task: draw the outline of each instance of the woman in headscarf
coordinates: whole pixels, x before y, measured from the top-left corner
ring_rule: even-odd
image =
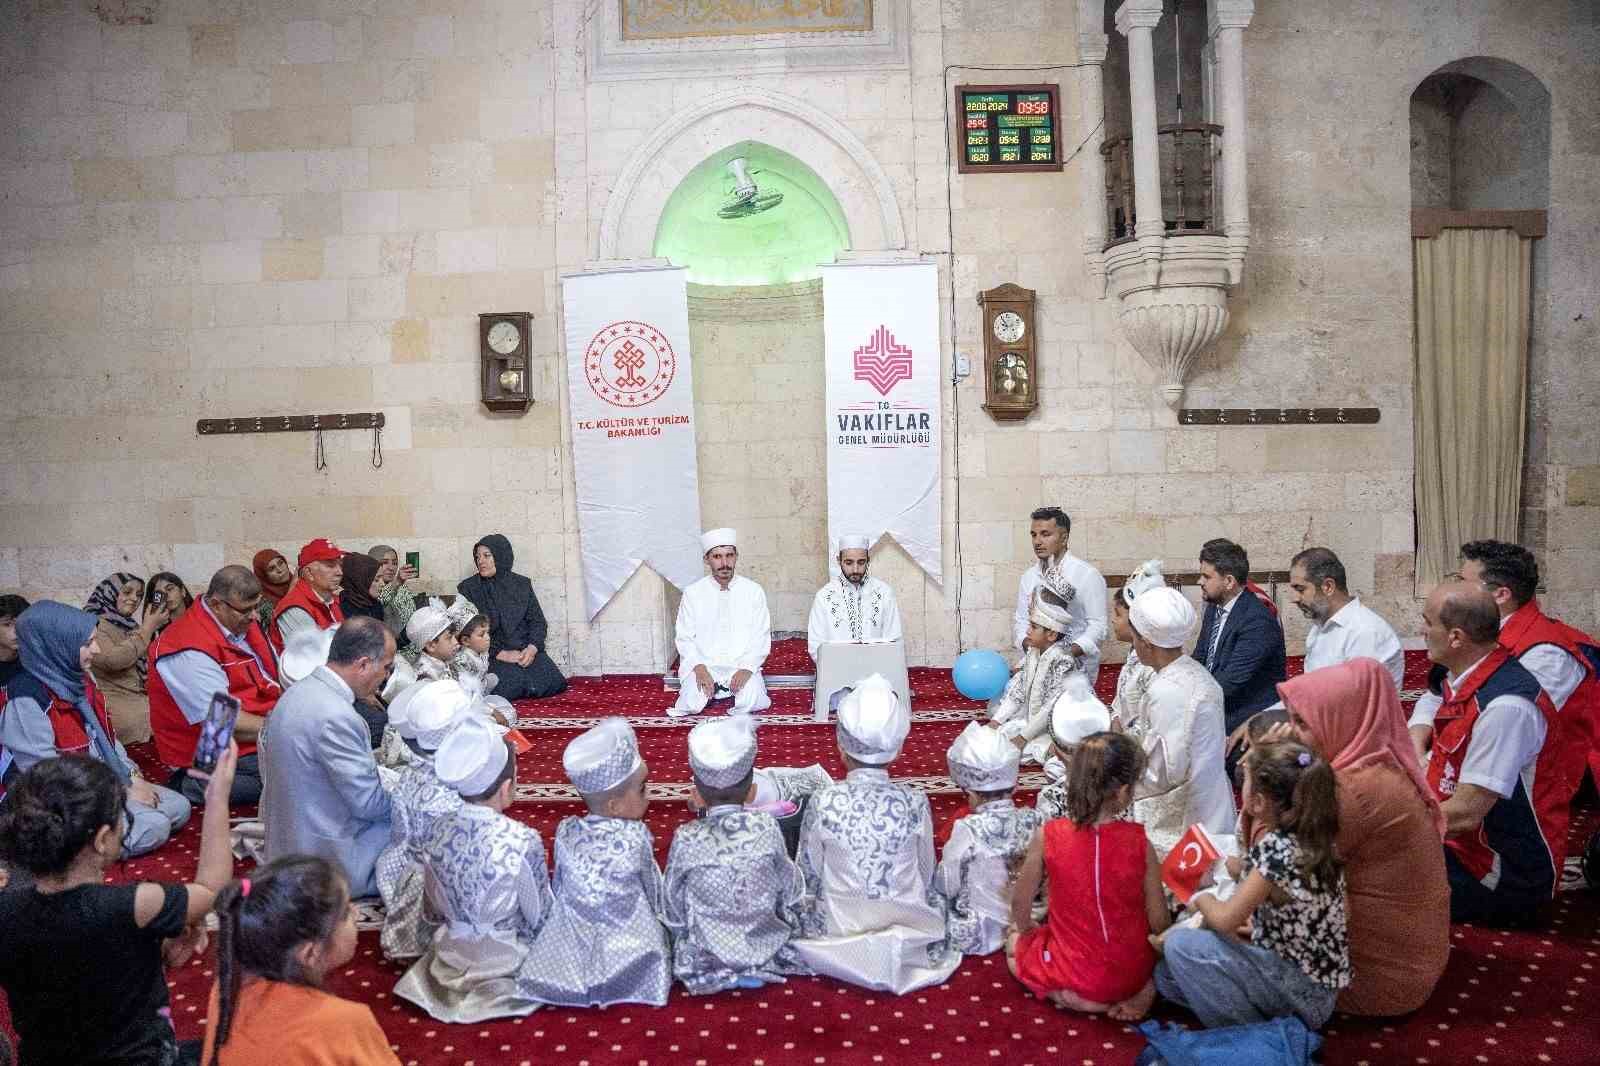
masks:
[[[359,615],[371,617],[381,622],[385,622],[385,611],[376,594],[379,587],[380,563],[367,554],[346,552],[343,559],[343,582],[340,594],[340,604],[346,619]]]
[[[294,580],[294,572],[285,556],[273,549],[263,549],[254,555],[252,569],[261,587],[262,597],[256,613],[264,632],[269,626],[277,604],[287,593]]]
[[[163,605],[145,612],[141,621],[133,619],[144,593],[145,582],[135,575],[119,572],[99,582],[85,604],[85,610],[99,619],[95,633],[98,650],[90,665],[118,736],[125,743],[141,743],[150,739],[151,731],[145,681],[147,666],[146,654],[151,640],[171,617]]]
[[[489,619],[491,669],[499,679],[494,694],[510,699],[550,697],[565,690],[567,681],[544,648],[548,627],[529,578],[512,571],[514,556],[509,540],[501,534],[490,534],[475,543],[473,557],[478,573],[459,582],[458,591]]]
[[[0,714],[0,740],[12,762],[5,775],[23,772],[43,760],[71,754],[91,757],[106,764],[128,788],[122,848],[128,857],[145,854],[161,845],[190,818],[191,803],[178,793],[142,779],[120,742],[88,667],[96,652],[96,616],[54,601],[40,601],[23,612],[16,624],[22,670],[7,686],[4,714]]]
[[[1448,953],[1450,899],[1442,843],[1446,821],[1416,759],[1393,679],[1376,659],[1360,658],[1299,676],[1277,686],[1291,721],[1268,732],[1268,740],[1291,734],[1329,761],[1334,770],[1338,793],[1339,829],[1337,848],[1345,867],[1349,951],[1354,980],[1338,997],[1337,1009],[1351,1014],[1389,1016],[1416,1010],[1427,1000],[1444,969]],[[1247,840],[1254,826],[1241,823],[1241,841]]]

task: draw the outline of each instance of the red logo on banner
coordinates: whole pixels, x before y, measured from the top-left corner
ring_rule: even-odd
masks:
[[[1162,865],[1161,874],[1164,882],[1181,902],[1186,903],[1200,887],[1206,875],[1220,856],[1220,851],[1202,826],[1197,823],[1191,826],[1172,848]]]
[[[913,373],[912,350],[899,344],[885,326],[879,325],[867,344],[854,351],[854,379],[866,382],[882,395],[886,396],[900,382],[911,378]]]
[[[676,359],[670,344],[662,333],[647,323],[624,320],[606,326],[597,332],[585,352],[584,369],[586,380],[597,397],[611,405],[624,408],[637,408],[648,404],[662,396],[671,384],[676,371]]]

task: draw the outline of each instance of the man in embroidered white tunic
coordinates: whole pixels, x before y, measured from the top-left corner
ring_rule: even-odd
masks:
[[[738,559],[736,530],[719,527],[702,535],[702,546],[710,573],[684,590],[676,618],[675,641],[679,656],[680,695],[668,714],[676,718],[700,713],[712,698],[733,695],[733,713],[754,713],[772,706],[760,670],[771,649],[771,622],[765,592],[758,583],[735,574]]]
[[[821,644],[836,642],[898,641],[903,638],[902,624],[893,590],[883,581],[868,574],[870,562],[868,537],[853,535],[841,537],[837,560],[841,573],[816,593],[808,624],[808,649],[815,662]]]
[[[1047,570],[1054,570],[1075,588],[1077,594],[1073,606],[1073,625],[1066,635],[1065,651],[1075,657],[1093,680],[1100,662],[1100,647],[1108,633],[1108,590],[1103,575],[1089,563],[1068,551],[1071,520],[1059,507],[1044,507],[1031,513],[1030,540],[1038,564],[1025,570],[1020,580],[1013,622],[1013,646],[1022,650],[1027,633],[1034,591],[1038,588]]]

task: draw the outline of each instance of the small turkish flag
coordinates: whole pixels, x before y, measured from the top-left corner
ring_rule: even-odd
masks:
[[[509,729],[506,734],[506,739],[510,740],[517,755],[525,754],[533,749],[533,744],[519,729]]]
[[[1190,827],[1174,846],[1162,865],[1162,879],[1180,901],[1186,905],[1197,890],[1214,863],[1221,857],[1220,851],[1202,825],[1196,824]]]

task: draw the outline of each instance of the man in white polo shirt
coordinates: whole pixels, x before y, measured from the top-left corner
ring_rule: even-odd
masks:
[[[1390,625],[1348,592],[1345,568],[1335,553],[1326,547],[1312,547],[1299,552],[1291,561],[1289,586],[1294,604],[1312,624],[1306,636],[1305,668],[1307,672],[1361,657],[1376,659],[1391,676],[1398,690],[1403,686],[1404,652],[1398,637]]]

